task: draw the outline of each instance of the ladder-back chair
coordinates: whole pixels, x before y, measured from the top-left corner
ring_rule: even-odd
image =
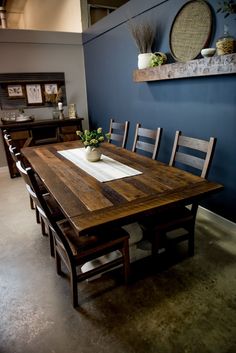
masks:
[[[109,127],[110,139],[107,141],[110,143],[114,143],[123,148],[127,147],[126,146],[127,140],[128,135],[129,123],[130,122],[126,121],[123,123],[117,122],[113,119],[110,119],[110,129]]]
[[[35,192],[28,174],[32,169],[29,167],[26,168],[21,160],[16,161],[16,166],[25,183],[27,191],[35,207],[37,223],[40,223],[43,236],[44,235],[49,235],[50,243],[50,251],[52,256],[54,256],[54,247],[53,238],[50,226],[50,223],[47,218],[37,197]],[[42,186],[42,182],[38,182],[37,184],[41,194],[51,211],[53,218],[57,221],[64,219],[64,215],[56,202],[52,196],[47,192],[45,192],[45,188]],[[37,179],[37,176],[34,177]],[[47,232],[46,230],[47,227]]]
[[[135,152],[138,150],[141,150],[146,152],[150,154],[152,159],[156,159],[159,150],[161,137],[162,133],[162,128],[160,128],[160,127],[155,130],[145,128],[141,127],[142,126],[139,122],[136,126],[134,141],[132,151]]]
[[[58,222],[55,219],[52,215],[52,211],[49,207],[40,191],[35,177],[35,173],[31,170],[27,170],[30,179],[37,197],[48,220],[53,231],[57,274],[62,275],[61,266],[61,262],[63,262],[69,272],[72,294],[72,302],[74,307],[78,306],[78,291],[77,284],[79,282],[103,272],[116,267],[121,264],[123,264],[125,282],[128,281],[130,267],[129,252],[129,235],[123,228],[116,228],[106,227],[96,232],[87,235],[79,236],[72,227],[69,222],[65,220]],[[121,253],[121,257],[115,259],[104,264],[99,265],[95,268],[94,268],[83,273],[81,269],[84,264],[92,260],[93,260],[117,250]]]
[[[152,243],[152,249],[153,255],[157,254],[158,250],[163,247],[167,250],[173,245],[185,240],[188,240],[188,252],[189,256],[194,256],[194,232],[196,216],[198,207],[198,203],[194,203],[188,207],[182,206],[176,207],[171,210],[154,216],[146,222],[141,224],[144,233],[144,237],[151,239]],[[203,178],[207,178],[215,149],[216,138],[211,137],[208,141],[191,137],[183,136],[179,130],[176,133],[169,165],[183,169],[191,168],[191,172],[195,171],[194,174],[198,173]],[[185,230],[176,236],[175,237],[170,237],[170,231],[180,229]]]

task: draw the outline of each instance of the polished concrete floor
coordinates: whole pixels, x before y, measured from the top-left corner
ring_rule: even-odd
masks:
[[[123,286],[119,270],[105,275],[95,280],[79,284],[80,306],[78,310],[74,310],[71,304],[70,290],[68,279],[56,276],[54,259],[50,257],[48,238],[41,235],[40,226],[36,224],[34,212],[29,209],[29,201],[21,178],[9,179],[7,172],[0,172],[0,353],[7,353],[182,353],[236,353],[236,234],[204,217],[198,217],[196,229],[196,254],[192,259],[185,256],[185,248],[179,250],[178,258],[169,260],[164,258],[154,263],[147,257],[132,264],[132,279],[129,286]]]

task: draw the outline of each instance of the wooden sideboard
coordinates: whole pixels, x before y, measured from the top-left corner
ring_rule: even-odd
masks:
[[[77,119],[49,120],[37,120],[33,121],[25,122],[4,123],[0,122],[0,127],[3,136],[5,128],[10,135],[12,139],[14,144],[19,151],[23,147],[28,146],[39,145],[58,142],[64,142],[73,140],[77,140],[76,130],[82,130],[82,122],[83,118],[75,118]],[[12,159],[7,145],[3,137],[5,151],[10,175],[12,179],[13,178],[20,175],[19,174]]]

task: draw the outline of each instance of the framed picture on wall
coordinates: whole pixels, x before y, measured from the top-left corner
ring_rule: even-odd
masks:
[[[8,97],[13,98],[22,98],[24,96],[23,91],[22,85],[8,85],[7,88]]]
[[[58,92],[58,87],[56,83],[49,83],[44,85],[44,89],[46,94],[57,94]]]
[[[33,104],[31,105],[38,104],[42,104],[43,102],[41,89],[41,85],[39,84],[27,84],[26,86],[27,100],[28,104]]]

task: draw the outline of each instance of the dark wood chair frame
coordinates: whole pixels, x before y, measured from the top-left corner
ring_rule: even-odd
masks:
[[[77,283],[86,279],[108,270],[113,269],[119,265],[123,264],[125,282],[127,283],[128,281],[130,269],[129,248],[129,235],[123,228],[108,228],[106,227],[100,231],[86,236],[77,236],[68,221],[61,221],[57,222],[52,216],[52,213],[48,205],[40,191],[35,174],[31,169],[27,169],[28,174],[34,191],[41,206],[46,216],[50,223],[50,226],[53,232],[57,274],[62,275],[61,266],[61,261],[64,263],[70,275],[70,280],[71,286],[73,307],[78,307],[78,290]],[[105,264],[103,264],[91,270],[86,271],[85,273],[81,272],[81,267],[87,262],[116,250],[120,251],[122,256]],[[78,268],[81,273],[76,273]]]
[[[53,237],[50,224],[35,193],[30,179],[28,175],[28,171],[32,168],[25,167],[22,161],[18,160],[16,163],[17,168],[20,174],[25,182],[27,191],[34,205],[36,213],[36,217],[37,223],[40,223],[41,227],[42,234],[45,236],[49,235],[50,245],[50,253],[54,258],[54,244]],[[48,206],[52,211],[52,217],[57,221],[65,219],[64,215],[58,206],[55,200],[50,196],[48,192],[45,192],[45,188],[43,188],[40,182],[39,186],[41,194]]]
[[[148,238],[152,240],[152,252],[154,256],[157,254],[159,249],[163,247],[168,251],[173,245],[186,240],[188,241],[188,252],[189,256],[194,256],[194,234],[195,224],[198,207],[198,203],[194,203],[186,207],[176,207],[172,210],[155,216],[149,223],[140,223],[144,233],[144,238]],[[216,138],[211,137],[208,141],[185,136],[182,136],[181,131],[177,131],[176,133],[169,165],[175,167],[176,163],[181,163],[181,165],[190,167],[199,172],[202,178],[207,178],[214,153],[216,142]],[[168,238],[167,233],[174,230],[183,228],[186,232],[173,238]],[[204,157],[200,157],[193,154],[194,150],[204,154]],[[186,150],[181,151],[182,147]]]
[[[141,150],[150,153],[153,160],[154,159],[155,160],[158,154],[159,150],[162,132],[162,128],[160,128],[160,127],[155,130],[145,128],[141,127],[141,123],[137,123],[136,127],[135,134],[132,151],[135,152],[138,150]],[[145,138],[146,141],[142,141],[142,138]]]
[[[9,140],[10,142],[8,146],[9,146],[9,151],[12,158],[16,165],[17,161],[23,160],[22,159],[21,153],[17,151],[17,148],[12,145],[14,144],[11,144],[11,140]],[[36,219],[37,223],[40,223],[39,214],[37,210],[34,205],[32,198],[30,197],[30,207],[33,211],[35,208],[36,214]]]
[[[12,146],[13,143],[11,137],[9,133],[8,135],[8,133],[5,129],[4,132],[3,136],[6,143],[8,147]]]
[[[30,204],[32,209],[35,209],[36,215],[36,222],[39,224],[41,224],[41,230],[43,235],[47,235],[46,229],[45,226],[45,221],[43,216],[42,218],[42,211],[41,213],[39,207],[37,207],[37,202],[35,205],[34,199],[30,191],[31,187],[29,177],[28,179],[27,169],[24,165],[20,158],[16,160],[16,166],[19,172],[25,183],[27,192],[28,192],[30,200]]]
[[[120,147],[125,148],[126,146],[128,134],[129,127],[129,123],[130,122],[126,121],[123,123],[117,122],[113,119],[111,117],[110,122],[110,129],[109,127],[110,139],[107,141],[110,143],[114,142],[112,141],[117,141],[120,146]]]

